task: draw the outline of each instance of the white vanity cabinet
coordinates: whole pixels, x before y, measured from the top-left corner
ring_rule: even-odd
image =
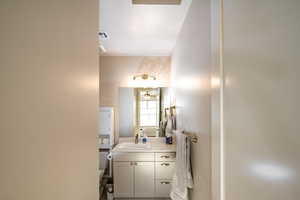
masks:
[[[137,153],[115,152],[113,155],[113,166],[114,188],[114,198],[146,198],[165,197],[169,197],[171,187],[171,183],[175,168],[175,153]]]
[[[153,197],[155,189],[154,178],[154,162],[114,162],[114,184],[115,196],[120,198],[125,197]]]
[[[154,179],[155,181],[154,168],[154,162],[136,162],[134,168],[135,173],[134,174],[134,197],[153,197],[153,196],[155,192],[155,186]]]
[[[114,162],[113,165],[115,166],[113,166],[114,186],[115,194],[117,194],[116,198],[117,197],[130,197],[134,195],[134,167],[132,164],[132,162]]]

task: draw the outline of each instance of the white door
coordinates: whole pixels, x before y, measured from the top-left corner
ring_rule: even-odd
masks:
[[[134,197],[134,167],[131,162],[114,162],[114,167],[113,165],[114,171],[114,194],[116,198],[121,197]]]
[[[140,197],[138,198],[145,197],[154,197],[155,195],[155,191],[154,168],[154,162],[135,162],[135,173],[134,177],[135,181],[135,197]]]

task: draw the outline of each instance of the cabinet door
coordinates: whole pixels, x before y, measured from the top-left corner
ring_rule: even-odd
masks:
[[[132,162],[114,162],[114,167],[113,165],[114,171],[113,170],[114,176],[114,194],[116,198],[121,197],[134,197],[134,166],[130,163]]]
[[[138,198],[145,197],[154,197],[155,195],[155,191],[154,168],[154,162],[135,162],[135,173],[134,177],[135,181],[135,197],[140,197]]]

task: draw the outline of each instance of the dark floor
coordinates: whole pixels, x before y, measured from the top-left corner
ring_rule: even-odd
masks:
[[[129,199],[125,198],[127,199],[123,198],[121,199],[114,199],[117,200],[171,200],[169,199],[163,199],[153,198],[149,198],[137,199],[127,198]],[[102,199],[100,200],[106,200],[106,198]]]
[[[121,198],[119,199],[114,199],[117,200],[170,200],[170,198]],[[102,199],[100,200],[106,200],[106,195],[103,195]]]

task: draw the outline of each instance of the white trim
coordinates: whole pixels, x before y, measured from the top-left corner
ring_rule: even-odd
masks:
[[[224,20],[223,16],[224,12],[223,8],[223,0],[220,0],[220,51],[220,100],[220,198],[221,200],[225,200],[226,199],[225,190],[225,143],[224,120],[224,96],[225,84],[223,56],[224,54]]]
[[[140,56],[155,57],[169,57],[171,56],[171,52],[169,53],[154,53],[156,54],[150,53],[152,54],[148,53],[123,53],[111,52],[101,53],[100,51],[99,55],[102,56]]]

